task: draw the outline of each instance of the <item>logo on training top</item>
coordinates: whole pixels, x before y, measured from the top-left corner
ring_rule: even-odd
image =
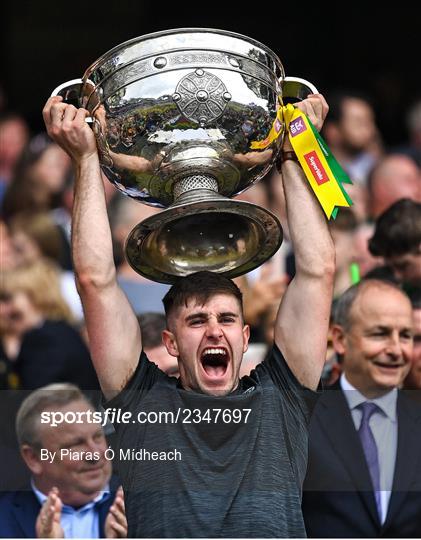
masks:
[[[304,155],[304,157],[318,185],[321,185],[329,181],[329,178],[320,160],[315,151],[312,151]]]
[[[292,138],[293,137],[294,137],[308,129],[307,128],[302,118],[296,118],[295,120],[291,121],[289,127]]]

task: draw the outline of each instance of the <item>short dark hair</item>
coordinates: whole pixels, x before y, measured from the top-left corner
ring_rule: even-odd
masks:
[[[355,232],[358,226],[358,221],[353,210],[350,208],[341,208],[341,210],[338,214],[337,218],[328,222],[330,230],[345,232]]]
[[[142,342],[144,350],[151,349],[162,345],[162,331],[166,329],[166,319],[164,313],[152,312],[147,312],[137,316],[138,321],[141,328]]]
[[[396,284],[390,281],[375,279],[364,279],[348,288],[335,302],[333,310],[332,319],[333,324],[341,325],[346,331],[349,331],[352,325],[351,314],[352,307],[362,291],[372,287],[377,287],[388,288],[400,292],[405,296],[407,296],[405,292]]]
[[[416,287],[418,288],[414,288],[409,291],[408,292],[408,296],[411,302],[412,308],[417,310],[421,310],[421,288]]]
[[[417,252],[421,242],[421,204],[411,199],[401,199],[392,205],[378,218],[374,235],[369,242],[369,250],[373,255],[378,256],[388,257]]]
[[[340,123],[342,119],[343,115],[343,109],[344,103],[348,100],[355,100],[364,101],[370,108],[374,109],[372,101],[368,95],[356,89],[349,89],[348,91],[338,90],[334,90],[330,93],[328,97],[329,109],[328,121],[336,123]]]
[[[218,294],[225,294],[233,296],[238,300],[242,314],[242,293],[235,283],[230,279],[220,274],[208,271],[200,271],[178,279],[164,297],[163,302],[167,320],[172,311],[182,306],[187,306],[189,300],[194,299],[200,304],[204,305],[210,298]]]

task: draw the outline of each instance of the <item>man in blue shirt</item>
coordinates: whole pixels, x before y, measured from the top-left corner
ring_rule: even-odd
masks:
[[[16,429],[22,457],[31,472],[31,490],[6,493],[0,496],[0,537],[84,538],[112,538],[125,537],[127,532],[122,489],[115,494],[110,491],[111,463],[104,455],[107,445],[101,424],[93,418],[94,409],[77,387],[70,384],[52,384],[34,391],[24,400],[17,414]]]

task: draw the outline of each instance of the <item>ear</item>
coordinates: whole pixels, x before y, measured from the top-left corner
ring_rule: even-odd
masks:
[[[345,337],[345,333],[343,327],[339,325],[332,325],[331,330],[332,342],[334,350],[339,354],[343,355],[346,350]]]
[[[248,349],[248,344],[250,336],[250,326],[248,325],[244,325],[243,330],[243,353],[245,353]]]
[[[168,352],[171,356],[178,357],[179,355],[178,347],[174,334],[168,330],[163,330],[162,335],[162,340]]]
[[[26,464],[33,474],[38,475],[42,474],[42,463],[40,459],[38,451],[26,444],[21,446],[21,455]]]

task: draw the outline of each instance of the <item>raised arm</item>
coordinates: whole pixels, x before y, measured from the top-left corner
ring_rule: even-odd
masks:
[[[108,399],[117,394],[125,385],[136,367],[141,349],[141,335],[136,317],[125,295],[117,283],[113,255],[111,233],[107,212],[103,184],[94,134],[86,122],[87,111],[64,103],[60,97],[52,97],[47,101],[43,114],[48,133],[72,158],[76,176],[72,223],[72,253],[77,285],[83,305],[88,333],[91,355],[103,392]]]
[[[334,246],[323,211],[312,191],[299,164],[291,160],[287,160],[282,163],[282,179],[286,201],[288,224],[295,257],[296,274],[283,297],[277,317],[275,329],[275,342],[283,354],[290,368],[301,383],[305,386],[314,390],[317,386],[325,360],[329,319],[332,299],[335,264]],[[297,105],[308,116],[317,129],[320,129],[328,111],[327,103],[321,95],[313,95]],[[290,144],[287,139],[284,144],[284,151],[292,151]]]

